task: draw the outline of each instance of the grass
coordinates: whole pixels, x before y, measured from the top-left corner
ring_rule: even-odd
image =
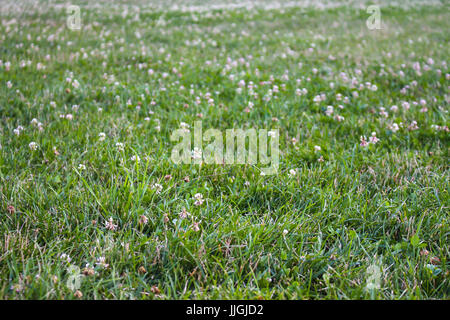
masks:
[[[154,10],[138,1],[116,5],[80,1],[82,31],[67,29],[65,3],[40,1],[37,6],[17,11],[4,9],[0,15],[0,282],[0,299],[449,299],[449,136],[448,101],[449,13],[447,4],[394,6],[381,2],[382,30],[368,30],[366,7],[352,6],[232,9],[192,12],[160,8]],[[191,126],[200,118],[204,128],[278,128],[280,133],[280,167],[277,175],[261,177],[259,165],[176,165],[171,160],[171,134],[183,121]],[[360,136],[370,137],[374,131],[379,142],[361,146]],[[202,194],[205,202],[195,206],[197,192]],[[241,93],[236,90],[240,80],[246,81]],[[305,93],[297,96],[296,89],[306,88]],[[190,214],[185,219],[180,216],[184,209]],[[254,106],[246,113],[250,101]]]

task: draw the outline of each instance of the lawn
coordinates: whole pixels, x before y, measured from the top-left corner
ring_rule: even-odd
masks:
[[[322,1],[277,1],[259,1],[251,7],[234,2],[192,1],[71,1],[75,11],[66,12],[67,1],[1,1],[0,25],[0,299],[449,299],[449,99],[450,72],[449,68],[450,10],[445,1],[379,1],[380,29],[370,27],[369,1]],[[274,174],[262,174],[262,163],[176,163],[171,156],[177,142],[170,138],[180,128],[193,136],[195,123],[201,121],[202,130],[265,129],[277,132],[279,140],[279,166]],[[203,156],[201,148],[192,152],[192,157]]]

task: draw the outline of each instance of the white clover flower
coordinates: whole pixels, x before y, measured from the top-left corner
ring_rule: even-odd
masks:
[[[39,145],[35,142],[30,142],[29,147],[32,151],[33,151],[37,150],[38,146]]]
[[[380,141],[376,136],[376,132],[372,132],[370,137],[369,138],[369,143],[375,144]]]
[[[314,148],[315,151],[321,151],[321,147],[317,145],[315,145]]]
[[[139,224],[144,225],[146,225],[148,222],[148,217],[144,215],[141,215],[139,219]]]
[[[156,192],[156,194],[160,194],[163,188],[163,186],[161,184],[155,183],[152,186],[152,190],[153,188]]]
[[[268,136],[272,137],[272,138],[276,137],[276,133],[278,132],[275,131],[269,131],[268,134]]]
[[[106,259],[105,257],[99,257],[98,259],[97,257],[97,262],[95,263],[96,265],[106,269],[106,268],[110,267],[108,266],[110,265],[105,263]]]
[[[119,152],[123,152],[124,150],[124,144],[119,142],[117,144],[116,142],[116,147]]]
[[[194,204],[194,205],[198,206],[202,205],[204,201],[203,196],[201,193],[196,193],[194,196],[194,197],[196,200]]]
[[[389,129],[393,131],[393,132],[397,132],[399,129],[399,127],[397,123],[393,123],[393,124],[389,126]]]
[[[408,127],[409,130],[418,130],[419,128],[417,124],[417,121],[412,121],[410,125]]]
[[[65,253],[63,253],[58,257],[65,262],[70,263],[71,261],[71,259],[69,255]]]
[[[98,136],[99,137],[99,141],[104,141],[106,138],[106,134],[104,132],[100,132]]]
[[[180,218],[183,219],[188,218],[186,217],[190,216],[190,213],[185,210],[187,209],[183,208],[181,212],[179,214]]]
[[[191,127],[187,124],[188,123],[183,122],[182,123],[181,121],[179,126],[184,129],[187,129]]]
[[[74,81],[73,79],[72,85],[75,89],[79,88],[80,85],[78,81],[75,79]]]
[[[191,152],[191,157],[194,159],[201,159],[202,157],[202,150],[198,149],[200,148],[195,147]]]
[[[105,221],[105,225],[106,229],[114,231],[117,229],[118,225],[114,224],[113,218],[111,217],[110,216],[109,220]]]
[[[78,166],[78,170],[80,170],[81,171],[86,169],[86,166],[83,164],[79,164]]]
[[[196,232],[200,231],[199,224],[199,222],[193,222],[193,226],[192,227],[195,232]]]

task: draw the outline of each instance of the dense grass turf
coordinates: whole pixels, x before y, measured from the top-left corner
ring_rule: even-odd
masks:
[[[381,5],[382,30],[368,30],[366,6],[346,6],[234,9],[194,11],[152,9],[136,1],[126,6],[81,1],[81,31],[67,29],[65,5],[42,2],[37,6],[1,11],[0,38],[0,299],[189,299],[256,299],[420,299],[449,298],[449,136],[448,101],[449,13],[447,5],[398,7]],[[183,121],[192,127],[195,120],[202,120],[204,129],[257,128],[280,129],[280,167],[277,175],[261,176],[259,165],[175,165],[171,160],[171,134]]]

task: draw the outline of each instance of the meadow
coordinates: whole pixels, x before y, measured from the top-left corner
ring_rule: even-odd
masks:
[[[80,19],[66,11],[66,1],[0,1],[0,255],[0,299],[449,299],[449,70],[450,10],[445,1],[379,1],[381,29],[367,27],[369,1],[263,1],[248,4],[193,1],[71,1],[80,9]],[[189,131],[200,120],[204,129],[213,128],[223,131],[234,128],[279,130],[279,168],[275,175],[263,175],[259,164],[181,164],[171,161],[172,133],[180,127]]]

